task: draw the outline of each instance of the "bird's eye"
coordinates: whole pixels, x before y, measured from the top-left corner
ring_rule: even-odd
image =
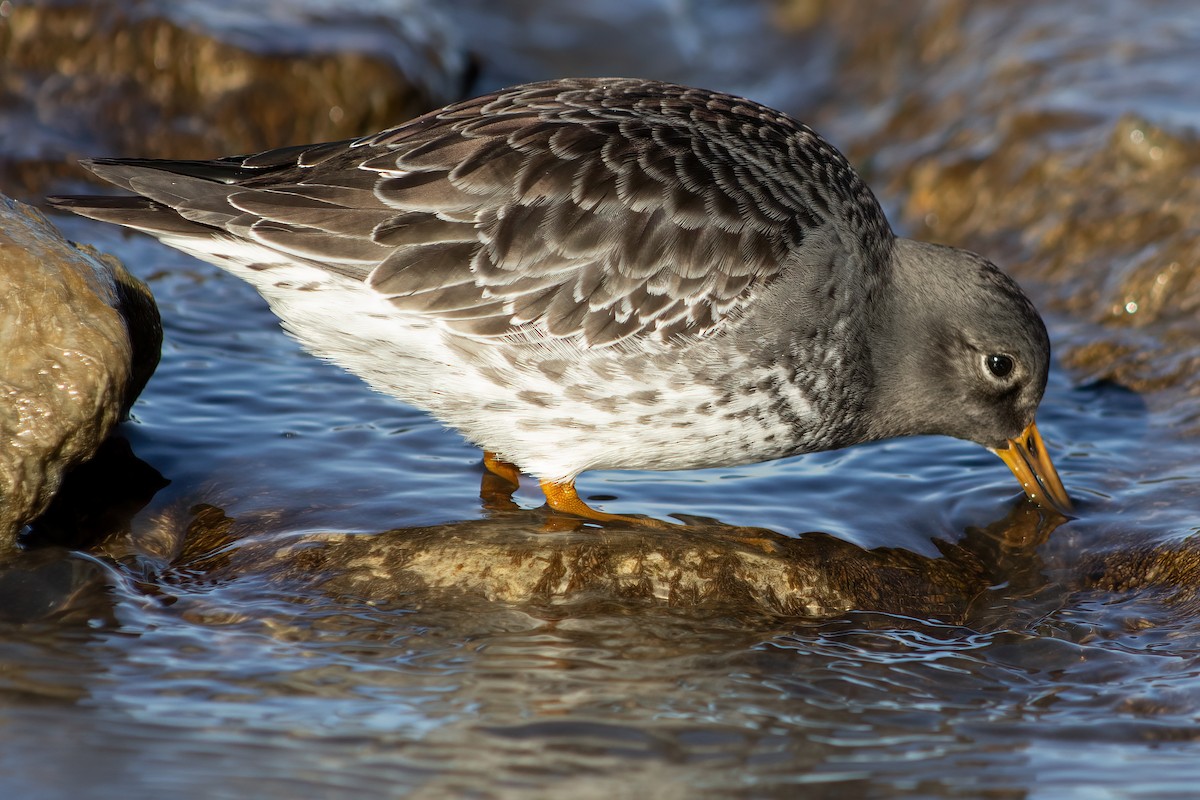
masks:
[[[991,374],[997,378],[1004,378],[1010,375],[1014,366],[1013,360],[1010,356],[1002,354],[992,354],[985,357],[985,363],[988,370]]]

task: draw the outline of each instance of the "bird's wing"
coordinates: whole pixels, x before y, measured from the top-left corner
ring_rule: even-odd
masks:
[[[154,231],[147,218],[171,208],[179,217],[159,223],[172,236],[222,231],[364,282],[400,308],[438,318],[463,335],[484,337],[526,334],[577,339],[592,347],[634,338],[709,334],[746,312],[815,230],[832,228],[846,248],[886,247],[892,235],[874,198],[840,153],[805,126],[774,110],[728,95],[645,81],[593,79],[532,84],[459,103],[371,137],[208,162],[101,160],[88,163],[99,175],[148,199],[125,214],[142,217],[131,223],[110,208],[103,218]]]

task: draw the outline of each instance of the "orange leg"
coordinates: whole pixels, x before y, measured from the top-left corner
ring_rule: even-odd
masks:
[[[483,462],[484,466],[489,472],[506,480],[515,487],[519,486],[520,472],[518,468],[512,463],[502,460],[494,453],[489,451],[485,451],[483,457]]]
[[[596,510],[587,505],[577,494],[573,481],[558,482],[542,481],[540,485],[551,508],[562,513],[568,514],[599,522],[616,522],[627,523],[645,527],[670,528],[674,526],[659,520],[647,517],[636,517],[613,514]]]

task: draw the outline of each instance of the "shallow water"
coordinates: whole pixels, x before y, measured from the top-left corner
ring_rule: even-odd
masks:
[[[974,444],[924,437],[745,467],[682,473],[587,473],[580,481],[581,495],[625,513],[717,519],[801,539],[823,532],[868,554],[878,547],[909,551],[932,568],[954,561],[958,548],[991,555],[994,583],[981,586],[958,615],[884,613],[877,606],[822,617],[791,617],[737,604],[682,607],[587,593],[568,602],[435,595],[400,586],[390,593],[360,593],[278,568],[298,537],[353,534],[356,542],[416,536],[414,529],[445,525],[448,535],[480,543],[509,519],[535,519],[541,493],[530,481],[514,498],[530,514],[510,517],[483,507],[480,453],[426,415],[373,392],[290,342],[250,287],[213,268],[146,239],[76,217],[54,221],[71,237],[118,255],[155,292],[166,328],[162,364],[120,433],[148,470],[106,524],[108,538],[87,552],[32,549],[0,575],[0,785],[7,797],[519,797],[915,796],[914,797],[1185,797],[1194,795],[1200,746],[1200,627],[1193,621],[1192,584],[1104,584],[1104,556],[1133,548],[1174,547],[1198,532],[1196,440],[1181,435],[1172,411],[1111,382],[1085,382],[1057,367],[1038,421],[1080,516],[1055,528],[1032,513],[1006,467]],[[563,20],[538,4],[509,5],[504,13],[465,2],[447,12],[475,49],[487,45],[480,81],[485,86],[555,71],[657,74],[749,93],[799,111],[817,98],[826,76],[790,85],[775,68],[781,34],[768,33],[768,12],[725,2],[630,5],[630,18],[597,25],[602,15],[585,3]],[[1052,339],[1086,340],[1099,323],[1064,316],[1048,316]],[[188,545],[203,520],[218,517],[232,525],[236,535]],[[587,41],[568,70],[556,42]],[[819,70],[826,56],[819,45],[792,57]],[[616,22],[635,25],[641,35],[626,43]],[[238,555],[279,551],[280,562]]]

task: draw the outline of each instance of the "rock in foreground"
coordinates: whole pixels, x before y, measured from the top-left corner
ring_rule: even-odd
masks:
[[[46,510],[68,469],[90,458],[129,409],[158,363],[162,327],[151,293],[114,258],[68,242],[38,211],[0,195],[0,339],[4,344],[0,368],[0,549],[12,548],[20,528]]]

